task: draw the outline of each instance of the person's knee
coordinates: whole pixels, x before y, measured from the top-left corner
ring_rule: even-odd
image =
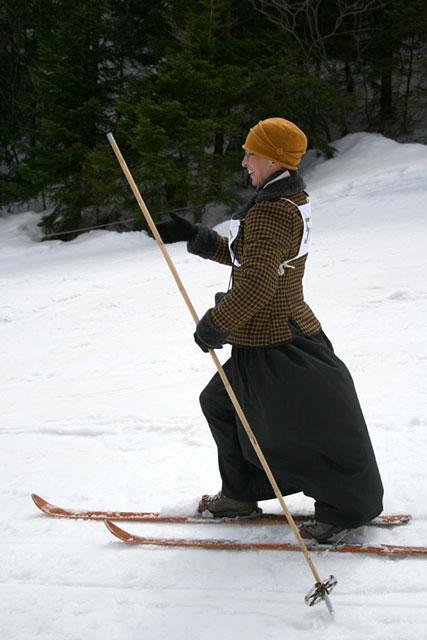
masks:
[[[228,396],[221,382],[214,377],[201,392],[199,398],[200,405],[205,416],[222,414],[223,411],[228,409],[229,399],[228,401]]]
[[[199,401],[203,412],[206,416],[210,415],[221,416],[230,412],[234,414],[234,409],[230,399],[222,381],[217,373],[209,382],[200,394]]]
[[[211,398],[209,393],[206,386],[206,388],[204,388],[200,394],[199,399],[200,405],[204,414],[208,409],[210,405],[211,407]]]

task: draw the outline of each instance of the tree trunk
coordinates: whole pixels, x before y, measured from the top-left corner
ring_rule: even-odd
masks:
[[[348,61],[346,59],[345,64],[345,70],[346,86],[346,90],[348,94],[353,94],[354,92],[354,81],[353,76],[351,71],[351,67]]]
[[[393,61],[392,56],[387,56],[383,61],[381,71],[380,105],[379,117],[380,123],[380,130],[383,131],[387,126],[389,124],[393,114],[392,89],[392,79]]]
[[[224,143],[224,134],[221,132],[217,132],[215,133],[214,146],[214,154],[217,155],[223,155]]]
[[[409,118],[408,117],[409,104],[410,90],[412,78],[413,70],[414,46],[414,36],[412,36],[410,46],[410,51],[408,71],[407,76],[406,87],[403,104],[402,129],[402,133],[407,133],[408,131]]]

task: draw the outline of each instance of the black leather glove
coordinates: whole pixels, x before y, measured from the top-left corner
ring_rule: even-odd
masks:
[[[209,351],[209,349],[217,349],[222,348],[222,346],[227,340],[228,334],[218,329],[214,324],[211,318],[212,309],[209,309],[197,324],[195,333],[194,334],[194,339],[196,343],[205,353]]]
[[[170,219],[156,224],[156,227],[163,242],[166,244],[182,241],[190,241],[194,239],[197,233],[198,229],[197,225],[174,213],[170,213]]]
[[[219,292],[215,293],[215,298],[214,296],[215,301],[215,305],[217,305],[222,299],[226,294],[226,292]]]

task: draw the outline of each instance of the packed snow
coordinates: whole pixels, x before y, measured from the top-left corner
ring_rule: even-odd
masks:
[[[1,436],[0,494],[3,523],[0,593],[0,637],[9,640],[164,640],[238,640],[313,640],[422,640],[427,632],[427,559],[397,559],[330,554],[312,555],[321,577],[334,574],[339,580],[332,597],[336,615],[332,618],[323,604],[308,609],[303,600],[314,581],[301,553],[217,551],[128,546],[113,538],[102,523],[47,518],[36,509],[29,496],[33,492],[65,507],[194,513],[199,495],[219,490],[216,450],[198,404],[198,395],[215,371],[211,358],[193,344],[193,322],[155,242],[142,232],[93,231],[70,242],[40,242],[39,215],[29,212],[0,218]],[[400,144],[379,135],[360,133],[336,141],[337,157],[312,164],[305,175],[315,217],[313,246],[306,269],[305,294],[340,356],[352,371],[385,485],[385,513],[412,513],[411,524],[390,529],[365,528],[357,533],[370,543],[427,544],[426,460],[427,395],[427,291],[426,268],[427,147],[419,144]],[[167,247],[199,316],[212,306],[214,293],[227,287],[229,268],[189,255],[183,242]],[[127,523],[126,528],[139,534],[293,541],[289,527],[149,524]],[[291,512],[312,512],[312,499],[297,494],[286,499]],[[260,504],[267,511],[281,511],[274,500]],[[228,346],[217,353],[222,362],[230,355]]]

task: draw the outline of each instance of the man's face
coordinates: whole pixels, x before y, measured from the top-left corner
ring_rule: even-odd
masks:
[[[280,167],[276,162],[256,155],[250,152],[246,151],[242,161],[242,165],[248,172],[253,186],[257,187],[263,183],[269,176],[277,171]]]

